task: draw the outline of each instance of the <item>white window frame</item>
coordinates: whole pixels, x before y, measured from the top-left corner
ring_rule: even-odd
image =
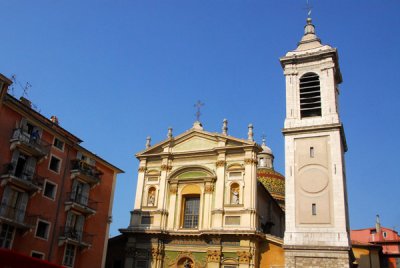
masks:
[[[52,147],[58,150],[59,151],[64,152],[65,144],[66,143],[62,140],[56,137],[54,137],[53,140]],[[55,140],[58,140],[63,143],[62,148],[59,148],[55,146]]]
[[[57,174],[60,174],[60,170],[62,165],[62,160],[61,158],[56,156],[53,154],[51,154],[49,158],[48,169],[50,171]],[[59,160],[60,162],[59,161],[58,171],[55,171],[50,168],[51,162],[51,160],[53,157]]]
[[[36,226],[35,230],[34,237],[42,240],[48,241],[49,237],[49,235],[51,227],[51,222],[46,221],[46,220],[41,219],[37,219]],[[48,224],[48,226],[47,231],[45,237],[43,237],[37,236],[38,226],[39,226],[39,222],[42,222]]]
[[[56,199],[58,187],[58,184],[51,181],[47,179],[45,179],[44,186],[43,185],[42,195],[43,197],[53,201],[57,200]],[[45,191],[46,185],[47,183],[51,184],[55,186],[54,191],[54,197],[52,198],[45,195]]]
[[[65,247],[62,261],[62,265],[66,267],[74,267],[75,261],[76,260],[77,246],[70,244],[65,244]],[[65,257],[66,252],[67,248],[69,245],[72,246],[74,246],[74,252],[72,264],[73,265],[69,266],[64,263]]]
[[[30,256],[34,258],[32,254],[38,254],[42,255],[42,258],[39,259],[44,260],[45,260],[45,254],[42,252],[37,251],[35,250],[31,250],[31,252]]]

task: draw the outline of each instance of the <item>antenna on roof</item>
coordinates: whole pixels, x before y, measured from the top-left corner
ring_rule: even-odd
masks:
[[[33,86],[28,82],[26,82],[25,86],[23,88],[23,92],[22,96],[24,97],[28,97],[28,90]]]
[[[13,96],[14,92],[14,88],[15,89],[14,85],[18,85],[22,90],[22,97],[28,97],[28,93],[29,89],[33,86],[28,82],[27,81],[24,87],[17,78],[16,74],[13,74],[11,77],[11,79],[13,82],[11,89],[12,93]]]
[[[10,94],[15,97],[15,85],[18,85],[22,92],[21,98],[26,98],[28,97],[28,93],[30,89],[33,86],[28,82],[26,82],[24,86],[23,86],[17,78],[16,74],[11,75],[11,79],[13,82],[10,89]],[[31,103],[32,108],[39,112],[40,113],[41,111],[37,105]]]

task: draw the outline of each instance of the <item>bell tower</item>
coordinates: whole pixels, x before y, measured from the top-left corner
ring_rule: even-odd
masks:
[[[347,150],[343,126],[340,120],[338,107],[339,85],[342,81],[338,60],[337,50],[328,45],[324,45],[317,36],[311,18],[307,18],[304,34],[296,49],[287,53],[280,61],[283,68],[286,81],[286,116],[283,132],[285,139],[285,160],[286,194],[285,198],[286,216],[286,228],[284,237],[285,259],[286,267],[350,267],[350,248],[345,165],[344,154]]]

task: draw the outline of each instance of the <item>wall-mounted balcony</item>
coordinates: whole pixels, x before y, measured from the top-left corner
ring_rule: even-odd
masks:
[[[79,177],[79,178],[87,183],[92,186],[97,184],[100,183],[102,172],[95,167],[82,160],[81,160],[76,159],[71,161],[71,178],[74,178]]]
[[[0,206],[0,222],[15,226],[15,227],[26,231],[34,227],[36,220],[37,216],[27,215],[25,210],[13,207],[8,205],[9,204],[1,203]]]
[[[97,207],[98,202],[94,201],[90,199],[86,196],[80,194],[76,194],[69,192],[67,194],[67,198],[65,202],[65,211],[72,209],[81,213],[85,215],[85,216],[92,215],[96,213]]]
[[[67,244],[71,244],[84,248],[89,248],[92,244],[94,235],[84,232],[73,227],[62,227],[60,228],[59,241],[59,246],[60,246],[66,243]]]
[[[51,145],[40,138],[38,135],[30,134],[28,132],[24,132],[22,128],[18,128],[13,130],[13,134],[10,140],[11,145],[10,147],[13,151],[16,147],[21,151],[29,155],[36,157],[40,159],[44,157],[49,153]]]
[[[16,186],[19,188],[24,190],[29,193],[39,192],[43,186],[44,178],[36,174],[32,174],[28,172],[18,172],[14,171],[13,165],[14,164],[10,163],[5,165],[2,173],[0,174],[1,186],[6,186],[4,185],[11,184]]]

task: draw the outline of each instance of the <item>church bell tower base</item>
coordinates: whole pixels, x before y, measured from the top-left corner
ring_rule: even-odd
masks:
[[[324,248],[320,249],[316,248],[303,248],[297,247],[289,248],[285,247],[285,267],[288,268],[325,268],[350,268],[350,259],[349,249],[343,248],[344,249],[328,248]]]

